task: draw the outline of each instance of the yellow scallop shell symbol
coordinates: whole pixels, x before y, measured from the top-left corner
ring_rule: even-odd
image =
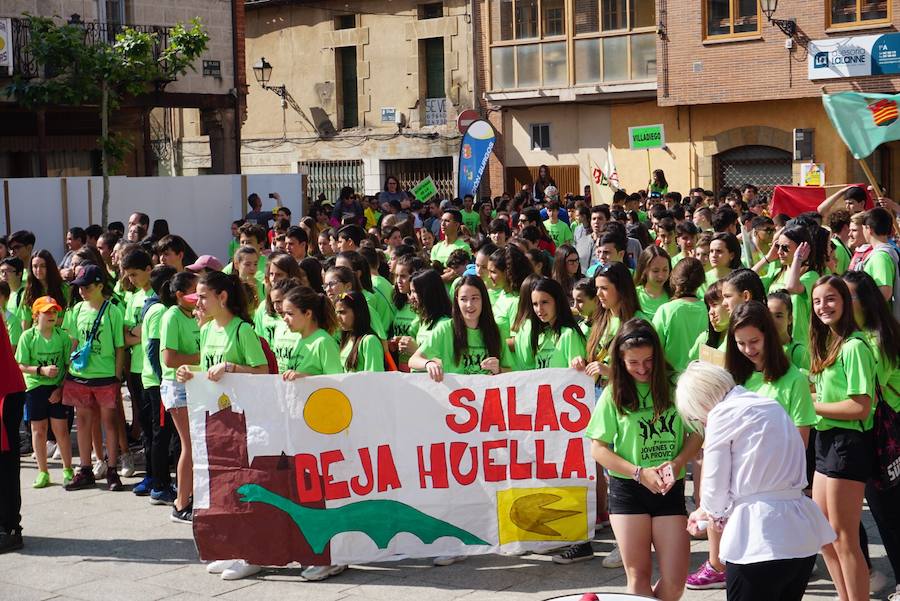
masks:
[[[322,434],[336,434],[348,428],[352,420],[352,406],[347,396],[339,390],[331,388],[323,388],[311,393],[306,402],[303,413],[305,422],[313,430]]]
[[[223,410],[231,407],[231,403],[230,399],[227,395],[223,393],[218,399],[218,406],[219,410]]]

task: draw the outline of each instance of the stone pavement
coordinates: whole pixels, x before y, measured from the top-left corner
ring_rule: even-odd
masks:
[[[77,599],[92,601],[207,601],[212,600],[267,601],[295,599],[305,601],[538,601],[565,594],[588,591],[624,592],[625,578],[622,569],[604,569],[599,560],[612,549],[612,530],[599,531],[594,546],[597,559],[568,566],[555,565],[546,556],[528,555],[523,557],[479,556],[453,566],[436,568],[424,560],[354,566],[335,578],[316,583],[301,581],[298,569],[270,569],[246,580],[227,582],[208,574],[198,561],[189,526],[169,522],[170,508],[149,505],[148,498],[139,498],[128,492],[111,493],[100,489],[66,493],[58,483],[62,480],[60,463],[51,461],[51,475],[56,485],[37,491],[30,487],[36,473],[34,460],[23,458],[22,482],[25,547],[21,552],[0,555],[0,601],[32,601]],[[819,601],[834,598],[834,591],[824,569],[819,570],[804,599]],[[864,513],[876,568],[892,576],[869,513]],[[686,591],[683,600],[725,600],[724,590],[712,591]],[[693,541],[691,567],[699,566],[706,557],[706,541]],[[135,478],[124,480],[130,486],[140,481]],[[872,598],[886,598],[886,591]]]

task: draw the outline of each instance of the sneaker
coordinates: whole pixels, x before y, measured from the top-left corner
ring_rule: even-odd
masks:
[[[57,445],[52,455],[52,459],[57,461],[62,460],[61,446]]]
[[[206,567],[208,574],[221,574],[224,570],[229,568],[233,566],[238,560],[230,559],[228,560],[216,560],[209,563]]]
[[[261,567],[256,565],[250,564],[243,560],[238,560],[233,563],[233,565],[223,570],[220,577],[224,580],[239,580],[253,575],[261,571]]]
[[[569,546],[560,553],[553,555],[552,561],[557,564],[565,565],[588,560],[593,559],[594,555],[592,546],[589,542],[585,542]]]
[[[192,524],[192,503],[180,510],[174,507],[170,516],[170,521],[177,523]]]
[[[171,487],[166,489],[158,490],[154,489],[150,491],[150,505],[165,505],[174,506],[175,501],[177,494]]]
[[[63,468],[63,487],[67,486],[73,481],[74,477],[74,470],[71,468]]]
[[[332,576],[339,574],[344,571],[347,567],[346,565],[330,565],[326,566],[311,566],[302,571],[301,577],[308,581],[319,581],[324,580]]]
[[[65,490],[70,491],[92,488],[96,485],[96,480],[91,468],[85,466],[80,468],[74,476],[71,482],[65,486]]]
[[[137,484],[133,487],[132,492],[137,496],[146,496],[151,494],[152,484],[152,480],[149,476],[144,478]]]
[[[612,550],[602,561],[602,566],[605,568],[619,568],[624,566],[619,548],[617,544],[615,544]]]
[[[119,475],[114,469],[112,469],[107,471],[106,479],[107,481],[107,489],[114,492],[123,490],[124,488]]]
[[[108,466],[107,461],[104,459],[95,462],[93,466],[93,475],[96,480],[100,480],[106,477],[108,470]]]
[[[33,488],[38,489],[44,488],[50,485],[50,477],[49,472],[43,471],[39,472],[32,485]]]
[[[687,577],[686,582],[686,587],[691,590],[726,589],[726,579],[725,572],[720,572],[711,566],[710,561],[705,561],[697,571]]]
[[[119,470],[121,476],[128,478],[133,477],[135,470],[134,455],[130,452],[122,455],[120,462],[121,466]]]
[[[886,600],[887,601],[900,601],[900,584],[896,584],[895,591],[888,596]]]
[[[20,530],[15,530],[11,532],[0,532],[0,554],[18,550],[23,548],[23,542],[22,535]]]
[[[888,584],[888,579],[885,574],[877,570],[872,570],[870,573],[870,592],[875,593],[885,588]]]
[[[46,458],[52,458],[57,451],[58,447],[57,443],[52,441],[46,441]]]
[[[438,556],[433,559],[433,566],[448,566],[458,562],[464,561],[468,557],[464,556]]]

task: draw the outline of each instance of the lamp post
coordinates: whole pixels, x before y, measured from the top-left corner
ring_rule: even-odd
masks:
[[[768,21],[780,29],[784,34],[790,38],[794,37],[797,31],[796,22],[791,19],[775,19],[773,16],[777,10],[778,0],[759,0],[762,13],[764,14]]]
[[[268,83],[271,77],[273,66],[262,56],[252,68],[256,80],[263,89],[272,91],[277,95],[284,100],[287,94],[285,85],[275,86],[270,86]]]

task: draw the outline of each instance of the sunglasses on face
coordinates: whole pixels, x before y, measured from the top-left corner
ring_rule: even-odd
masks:
[[[774,244],[775,249],[786,253],[790,252],[790,245],[786,244]]]

